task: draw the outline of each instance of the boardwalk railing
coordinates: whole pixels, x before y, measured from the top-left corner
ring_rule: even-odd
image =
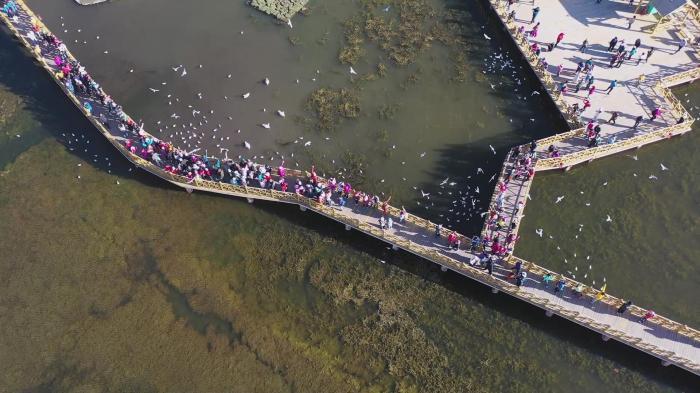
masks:
[[[354,228],[362,232],[419,256],[491,287],[496,291],[501,291],[544,309],[549,313],[555,313],[588,328],[619,340],[633,347],[677,365],[696,374],[700,374],[700,364],[655,346],[599,323],[592,319],[532,294],[506,280],[492,276],[482,269],[477,268],[442,253],[437,249],[418,244],[355,218],[349,217],[341,210],[320,203],[314,199],[293,193],[269,189],[242,186],[196,178],[191,180],[185,177],[168,172],[151,162],[131,153],[123,144],[120,138],[112,135],[108,129],[85,109],[78,98],[65,87],[41,53],[41,48],[32,46],[6,15],[0,12],[0,17],[20,41],[48,73],[70,99],[86,116],[99,131],[125,158],[138,167],[166,181],[188,190],[198,190],[252,199],[260,199],[299,205],[303,209],[310,209],[320,214],[346,225],[346,229]],[[591,298],[597,294],[598,290],[532,263],[510,255],[509,262],[521,261],[527,271],[534,275],[554,274],[566,281],[566,286],[570,288],[583,287],[582,296]],[[700,332],[685,325],[657,315],[649,322],[688,338],[700,345]],[[409,214],[406,218],[406,222],[428,232],[434,230],[436,224],[428,220]],[[22,10],[44,29],[48,30],[26,5],[20,0],[15,0]],[[604,303],[614,306],[622,305],[622,300],[609,295],[604,298]],[[388,205],[387,213],[398,220],[400,209]],[[673,127],[668,127],[658,136],[662,138],[674,132]],[[633,306],[632,311],[633,315],[642,315],[644,310]],[[518,190],[518,199],[527,193],[527,188]],[[293,171],[296,176],[305,176],[305,172]],[[505,176],[506,170],[504,165],[500,180]],[[68,50],[67,54],[72,60],[76,60]],[[466,241],[470,240],[462,235],[458,235]],[[524,187],[529,187],[530,181]]]

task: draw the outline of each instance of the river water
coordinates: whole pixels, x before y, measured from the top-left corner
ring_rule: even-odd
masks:
[[[9,391],[397,391],[649,391],[688,390],[696,380],[674,368],[659,368],[659,362],[533,309],[401,252],[396,254],[379,243],[292,208],[181,192],[133,170],[110,147],[4,33],[0,39],[0,153],[0,255],[0,316],[0,386]],[[222,96],[199,108],[232,114],[235,123],[217,132],[230,137],[230,154],[242,154],[241,139],[252,143],[251,155],[282,154],[303,164],[332,160],[348,150],[363,152],[362,162],[372,173],[363,181],[420,210],[431,202],[425,216],[446,214],[451,198],[421,198],[413,186],[433,193],[454,191],[437,186],[446,176],[464,183],[490,190],[489,178],[477,179],[475,167],[495,172],[507,147],[562,127],[550,116],[546,103],[519,99],[512,78],[482,74],[484,59],[494,43],[480,37],[499,34],[487,28],[483,10],[466,8],[461,16],[470,53],[465,82],[455,83],[452,67],[443,67],[451,49],[434,45],[407,67],[387,66],[387,76],[366,83],[359,91],[362,116],[344,121],[332,132],[308,128],[308,121],[291,122],[293,115],[311,119],[303,104],[316,85],[357,88],[337,58],[343,21],[357,15],[360,3],[330,1],[295,21],[292,31],[236,2],[212,1],[199,9],[188,3],[125,0],[90,9],[77,8],[67,1],[31,2],[54,30],[65,22],[71,40],[83,35],[90,44],[73,46],[76,54],[129,112],[152,125],[178,111],[146,89],[174,86],[180,98],[201,91],[208,97]],[[352,65],[360,74],[374,68],[383,51],[368,44],[368,59]],[[312,141],[311,149],[277,142],[301,137]],[[378,111],[397,100],[402,104],[389,116],[377,116]],[[182,78],[169,67],[186,63],[188,75]],[[231,100],[250,90],[249,100],[226,104],[226,93]],[[460,2],[434,4],[438,11],[461,6]],[[285,120],[267,115],[279,107],[287,111]],[[268,120],[274,128],[267,130],[255,125]],[[390,155],[380,144],[398,145]],[[419,80],[407,77],[422,67]],[[267,76],[273,82],[266,88],[260,81]]]

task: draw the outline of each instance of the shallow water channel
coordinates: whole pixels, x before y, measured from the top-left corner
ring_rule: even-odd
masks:
[[[238,391],[242,392],[373,391],[377,392],[552,391],[689,391],[697,380],[673,368],[660,368],[658,361],[593,334],[457,276],[407,254],[294,208],[200,194],[189,195],[135,171],[112,150],[6,34],[0,35],[0,256],[0,386],[9,391]],[[152,124],[176,111],[146,89],[174,86],[179,97],[203,91],[215,113],[229,110],[236,122],[218,131],[230,137],[230,155],[247,153],[237,145],[244,138],[253,144],[252,155],[284,154],[302,165],[323,160],[331,172],[333,157],[344,157],[346,150],[363,152],[367,186],[386,191],[418,210],[434,201],[437,216],[449,210],[451,192],[489,189],[493,186],[486,177],[455,191],[438,186],[447,176],[465,183],[478,166],[494,173],[508,146],[560,127],[544,102],[518,99],[512,78],[481,73],[490,66],[484,60],[496,44],[482,39],[483,10],[466,8],[463,18],[469,57],[465,82],[456,83],[446,62],[450,50],[436,45],[422,52],[415,64],[398,68],[382,58],[382,50],[368,45],[366,58],[352,66],[359,73],[371,72],[380,58],[388,64],[386,76],[362,85],[358,92],[363,110],[358,119],[345,119],[333,132],[320,131],[291,117],[314,118],[304,109],[307,96],[318,86],[357,88],[338,58],[341,22],[359,12],[359,2],[329,1],[296,19],[292,30],[233,1],[212,1],[198,8],[189,3],[125,0],[90,9],[76,8],[69,0],[53,2],[30,1],[54,29],[66,22],[70,40],[84,35],[89,44],[76,46],[76,55],[132,115]],[[377,115],[379,108],[398,100],[402,103],[391,118]],[[169,67],[185,63],[192,78],[184,80]],[[300,143],[278,144],[278,139],[294,140],[301,136],[313,142],[308,149]],[[412,185],[431,193],[444,192],[444,198],[424,199]],[[462,6],[461,2],[433,2],[438,11]],[[406,88],[405,80],[421,66],[420,79]],[[224,93],[232,100],[251,90],[251,101],[223,100]],[[288,111],[285,119],[270,117],[278,107]],[[255,125],[268,119],[274,127],[268,130]],[[389,142],[398,146],[388,157],[384,149]],[[387,129],[386,142],[377,137],[377,129]],[[260,81],[266,76],[272,81],[266,88]],[[214,139],[202,148],[217,148]],[[676,169],[669,149],[668,165]]]

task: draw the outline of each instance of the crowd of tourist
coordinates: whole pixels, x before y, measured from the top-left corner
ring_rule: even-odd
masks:
[[[516,34],[525,38],[528,42],[528,48],[537,58],[536,68],[543,72],[549,73],[556,81],[555,92],[564,95],[579,94],[582,89],[584,93],[578,102],[568,105],[567,114],[581,122],[583,116],[593,105],[598,94],[610,94],[620,83],[616,80],[611,80],[605,90],[599,89],[596,83],[595,73],[597,69],[592,57],[578,62],[573,70],[573,78],[569,72],[566,76],[561,72],[566,69],[564,64],[552,65],[547,62],[546,53],[554,50],[565,40],[565,32],[561,31],[552,42],[536,42],[542,25],[538,20],[542,10],[540,6],[534,6],[529,25],[526,21],[516,29]],[[646,62],[650,59],[658,48],[652,47],[643,47],[641,38],[637,38],[633,43],[627,43],[615,36],[605,45],[609,57],[607,63],[608,68],[619,68],[626,64],[633,66]],[[602,137],[601,131],[605,122],[599,118],[603,112],[603,108],[598,108],[593,115],[587,114],[589,119],[584,136],[588,147],[594,147],[604,144],[616,143],[616,137],[612,135],[606,138]],[[509,8],[518,0],[506,0],[507,18],[508,22],[516,20],[516,11]],[[653,106],[650,110],[649,121],[655,121],[662,113],[662,108]],[[578,52],[585,54],[589,51],[590,43],[586,38],[578,47]],[[605,123],[615,124],[620,112],[612,112],[612,118]],[[676,53],[683,49],[688,42],[683,39],[678,42]],[[636,120],[633,129],[637,129],[644,116],[635,116]],[[636,21],[636,15],[627,20],[628,30]],[[558,157],[558,151],[547,151],[547,157]],[[642,73],[638,79],[637,85],[645,81],[646,76]],[[676,123],[681,123],[685,119],[679,118]]]
[[[325,179],[318,176],[314,167],[303,176],[290,175],[283,162],[277,167],[259,164],[245,158],[233,159],[214,158],[180,149],[147,133],[122,110],[78,62],[68,55],[67,48],[59,39],[33,20],[31,30],[26,32],[26,36],[33,46],[35,53],[51,60],[54,75],[74,97],[78,98],[87,114],[95,118],[112,133],[121,135],[120,142],[132,154],[150,162],[167,173],[184,177],[188,183],[195,183],[199,180],[221,182],[238,186],[255,187],[293,193],[313,199],[322,204],[342,207],[351,202],[358,207],[368,208],[378,212],[378,226],[384,230],[394,228],[394,218],[389,212],[389,199],[381,200],[379,196],[354,189],[350,183],[333,178]],[[534,140],[530,145],[520,146],[513,149],[506,158],[506,172],[497,184],[495,197],[489,209],[483,236],[466,239],[454,231],[448,231],[445,246],[452,250],[460,250],[463,241],[468,242],[468,250],[479,256],[470,260],[469,265],[487,270],[489,274],[493,274],[494,264],[499,263],[512,254],[515,244],[519,238],[516,233],[521,205],[506,209],[505,197],[513,181],[529,181],[534,175],[534,163],[536,144]],[[1,11],[17,22],[19,8],[13,0],[3,0]],[[528,277],[519,260],[513,268],[510,277],[520,287]],[[577,84],[585,83],[587,88],[593,88],[592,64],[585,63],[578,70],[586,74]],[[588,138],[597,138],[600,131],[599,126],[591,120],[587,128],[591,133]],[[405,224],[409,213],[402,207],[397,217],[399,223]],[[553,286],[555,292],[564,293],[565,281],[560,279]],[[441,239],[444,234],[442,225],[435,225],[435,237]],[[545,276],[542,283],[548,288],[553,282],[554,278]],[[559,153],[550,145],[549,154],[553,156]],[[654,315],[648,313],[641,322],[651,319]],[[563,33],[553,45],[557,45],[564,38]],[[581,294],[582,286],[572,289]],[[531,33],[536,36],[537,25]],[[533,11],[533,22],[538,14]],[[534,43],[533,50],[539,50]]]

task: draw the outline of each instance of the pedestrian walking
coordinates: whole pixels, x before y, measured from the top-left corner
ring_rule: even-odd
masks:
[[[639,38],[638,37],[635,41],[634,46],[639,49],[641,45],[641,39]]]
[[[627,60],[631,60],[631,58],[635,56],[637,51],[637,48],[635,47],[633,47],[629,52],[627,59]]]
[[[613,111],[611,117],[608,121],[608,123],[616,124],[616,121],[619,115],[619,112],[615,111]]]
[[[612,56],[610,61],[609,64],[609,68],[613,68],[618,59],[619,56],[616,54]]]
[[[650,120],[653,121],[659,116],[663,113],[662,112],[661,108],[657,107],[652,111],[652,114]]]
[[[489,275],[493,275],[493,262],[491,258],[488,258],[485,263],[485,268],[488,272]]]
[[[623,315],[632,304],[632,301],[627,301],[620,305],[620,306],[616,311],[620,316]]]
[[[638,126],[641,122],[643,120],[643,116],[639,115],[635,120],[635,122],[633,128],[634,129],[636,130]]]
[[[612,91],[617,85],[617,80],[612,80],[609,85],[606,91],[608,95],[609,95]]]
[[[687,42],[688,41],[684,38],[682,38],[680,42],[679,41],[677,49],[674,53],[674,54],[679,52],[680,51],[686,46]]]
[[[516,13],[515,9],[514,11],[513,9],[508,15],[507,22],[509,22],[514,19],[515,19]]]
[[[591,85],[588,89],[588,96],[586,97],[590,97],[593,93],[594,94],[596,90],[596,86],[595,85]]]
[[[592,122],[597,122],[603,112],[603,108],[601,107],[599,107],[596,111],[594,117],[592,118]],[[593,123],[588,123],[591,124]]]
[[[610,41],[609,46],[607,50],[608,52],[613,51],[613,50],[617,44],[619,38],[615,37]]]
[[[615,68],[620,68],[623,63],[625,58],[626,52],[623,52],[618,56],[617,61],[615,65]]]
[[[633,24],[636,20],[636,15],[634,15],[634,16],[628,19],[628,28],[626,29],[631,29],[631,28]]]
[[[513,268],[511,268],[512,272],[509,274],[509,278],[515,277],[519,275],[521,272],[522,266],[522,262],[519,260],[517,260]]]
[[[654,311],[650,310],[648,310],[639,320],[640,323],[644,324],[649,320],[655,317],[656,315]]]
[[[593,84],[595,80],[595,77],[592,75],[590,75],[590,78],[589,78],[586,86],[585,89],[589,90],[590,88]]]
[[[618,54],[619,54],[623,53],[626,49],[626,47],[623,39],[622,42],[621,40],[617,49]]]
[[[557,47],[560,42],[564,39],[565,34],[562,32],[560,32],[557,36],[556,41],[554,45],[554,47]]]
[[[532,13],[531,24],[535,22],[536,19],[539,14],[540,10],[540,7],[535,7],[534,9],[533,7]]]
[[[597,292],[594,298],[592,299],[591,304],[592,305],[600,301],[605,298],[606,294],[604,289],[601,289],[601,290]]]
[[[560,76],[562,71],[564,67],[563,64],[560,64],[557,68],[556,76],[558,77]]]
[[[646,52],[642,52],[638,58],[636,64],[637,65],[639,65],[644,58],[646,58]]]
[[[578,93],[580,90],[583,80],[579,80],[577,84],[576,85],[575,89],[575,93]]]
[[[566,281],[562,278],[557,282],[556,286],[555,284],[554,292],[562,296],[566,285]]]
[[[637,86],[638,86],[645,81],[646,77],[646,74],[640,74],[638,78],[637,79]]]
[[[435,236],[436,238],[440,238],[441,234],[442,226],[442,224],[437,224],[435,227]]]
[[[516,277],[516,285],[519,287],[521,287],[527,277],[527,273],[525,272],[520,272]]]
[[[554,280],[554,275],[551,273],[547,273],[543,276],[542,281],[545,288],[549,288],[550,282],[551,284]]]
[[[581,53],[585,53],[588,47],[588,40],[586,39],[585,38],[582,44],[579,49],[579,50]]]
[[[646,56],[646,60],[644,60],[648,62],[649,59],[655,50],[657,48],[651,47],[648,51]]]

